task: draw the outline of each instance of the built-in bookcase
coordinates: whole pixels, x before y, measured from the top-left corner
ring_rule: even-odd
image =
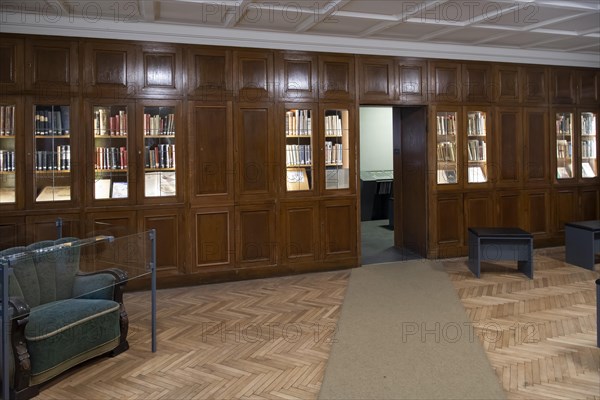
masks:
[[[436,111],[436,117],[437,159],[437,184],[444,185],[459,184],[458,166],[459,158],[457,139],[458,127],[458,112],[454,111]]]
[[[286,177],[286,191],[308,191],[313,190],[314,180],[313,147],[313,109],[300,107],[298,108],[285,108],[285,123],[284,127],[285,133]]]
[[[130,132],[129,121],[129,110],[127,105],[94,105],[92,109],[93,115],[93,127],[92,132],[94,140],[94,179],[93,200],[124,199],[129,198],[129,157],[128,153]]]
[[[176,134],[177,130],[176,121],[176,111],[174,106],[148,105],[143,107],[143,124],[142,128],[143,134],[144,168],[144,197],[150,198],[163,197],[173,197],[177,195],[176,174]]]
[[[17,189],[16,182],[17,165],[16,152],[16,104],[0,104],[0,204],[16,204],[16,193]]]
[[[323,112],[324,134],[324,148],[325,184],[325,190],[338,189],[350,189],[350,149],[349,136],[350,122],[348,109],[343,109],[325,108]]]
[[[574,175],[573,146],[573,112],[555,112],[556,152],[556,177],[558,180],[565,179],[572,179]]]
[[[466,112],[466,139],[467,177],[467,183],[471,184],[476,183],[484,183],[488,182],[488,159],[487,155],[488,131],[488,112],[480,110],[470,110]]]
[[[580,129],[581,151],[581,177],[584,179],[595,178],[598,176],[597,143],[597,113],[595,112],[584,111],[580,113]]]
[[[33,112],[33,150],[31,154],[34,169],[33,180],[34,199],[35,203],[52,202],[64,202],[71,201],[73,181],[72,176],[72,160],[74,159],[72,151],[70,121],[71,106],[67,104],[57,105],[35,104]]]

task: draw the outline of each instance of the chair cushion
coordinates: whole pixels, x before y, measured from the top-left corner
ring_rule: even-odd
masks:
[[[120,336],[119,315],[119,304],[111,300],[69,299],[50,303],[33,308],[30,315],[29,322],[26,326],[25,333],[32,366],[32,376],[44,373],[59,365],[92,349],[103,345]]]

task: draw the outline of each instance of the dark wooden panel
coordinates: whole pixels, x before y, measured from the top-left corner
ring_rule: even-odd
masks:
[[[462,78],[463,100],[467,102],[488,102],[492,100],[493,90],[491,68],[489,64],[470,63],[463,64]]]
[[[357,221],[356,208],[354,200],[341,199],[339,200],[329,200],[321,202],[321,219],[323,226],[323,230],[321,242],[324,259],[348,258],[357,256]]]
[[[318,227],[318,209],[314,203],[297,202],[295,203],[284,203],[281,210],[283,233],[285,239],[282,244],[283,256],[288,263],[317,260],[318,252],[317,246],[319,234]]]
[[[264,51],[235,51],[234,54],[235,71],[237,75],[237,80],[239,100],[243,102],[246,101],[250,102],[261,101],[272,99],[273,93],[273,56],[272,52],[266,50]]]
[[[272,265],[276,263],[276,250],[277,252],[276,234],[275,213],[272,205],[254,205],[252,206],[243,206],[236,209],[236,222],[238,231],[238,235],[236,243],[236,252],[239,266],[244,267]]]
[[[501,65],[494,65],[494,86],[496,90],[495,99],[499,102],[504,102],[513,104],[521,101],[521,82],[520,78],[519,67],[512,65],[501,64]]]
[[[494,226],[493,198],[491,194],[466,194],[464,197],[464,219],[465,217],[464,234],[466,238],[468,227],[489,227]]]
[[[183,264],[180,259],[183,253],[181,247],[182,243],[180,218],[178,210],[174,209],[170,210],[162,208],[155,210],[144,210],[139,213],[141,231],[144,232],[154,229],[156,233],[156,255],[157,271],[161,272],[165,271],[176,272],[182,268]]]
[[[544,236],[549,234],[550,228],[550,214],[549,210],[550,206],[549,194],[545,191],[538,192],[524,192],[525,200],[526,220],[527,226],[526,230],[537,236]]]
[[[362,56],[359,60],[359,97],[361,102],[365,103],[392,100],[394,97],[394,89],[395,85],[394,76],[394,64],[392,58],[383,58]]]
[[[45,89],[44,95],[64,95],[78,86],[78,61],[77,42],[69,40],[48,40],[35,38],[26,40],[26,64],[27,72],[25,84],[28,89]]]
[[[496,202],[497,210],[495,226],[502,227],[518,227],[523,229],[527,228],[524,223],[521,213],[522,208],[520,192],[504,191],[498,191],[496,197]]]
[[[552,67],[550,76],[551,88],[551,103],[556,104],[574,104],[576,101],[576,83],[573,69],[564,67]]]
[[[181,85],[183,73],[182,66],[181,50],[179,46],[153,45],[145,45],[140,50],[140,59],[141,75],[139,80],[140,84],[139,91],[143,94],[170,95],[176,95],[180,94]]]
[[[278,52],[276,60],[276,70],[279,75],[278,89],[279,98],[288,101],[292,101],[313,100],[317,98],[318,91],[317,76],[317,56],[309,53],[295,52]]]
[[[15,38],[9,38],[3,37],[0,43],[0,66],[0,88],[2,93],[7,93],[17,91],[23,89],[23,78],[24,48],[23,40]]]
[[[554,217],[555,225],[555,232],[564,232],[564,223],[571,222],[578,220],[578,198],[577,191],[574,187],[573,189],[568,189],[558,190],[553,193],[554,206],[555,218]]]
[[[427,61],[412,60],[408,59],[406,60],[402,59],[396,61],[397,85],[397,99],[403,102],[414,103],[419,103],[424,104],[427,100],[428,85],[427,74]]]
[[[86,214],[85,224],[84,228],[87,236],[102,235],[110,235],[116,237],[128,236],[137,233],[136,212],[134,211],[108,211],[106,212],[92,212]]]
[[[136,68],[136,49],[134,45],[103,41],[90,41],[85,44],[85,62],[84,66],[85,86],[85,91],[97,97],[111,97],[136,94],[137,77]]]
[[[240,107],[237,112],[236,121],[238,168],[238,185],[235,196],[245,197],[249,196],[267,198],[274,188],[274,182],[271,169],[273,165],[273,151],[271,121],[271,107],[267,105],[261,107]]]
[[[436,227],[437,245],[447,245],[458,246],[462,244],[463,232],[463,211],[462,196],[458,195],[449,195],[447,196],[441,196],[437,198],[436,204],[437,220]]]
[[[187,77],[188,93],[203,100],[225,100],[233,97],[233,90],[232,59],[230,50],[220,49],[209,49],[197,46],[189,47],[187,53],[188,73]]]
[[[194,244],[194,253],[193,272],[199,272],[206,269],[216,267],[223,268],[233,266],[233,207],[228,208],[204,209],[196,209],[192,210],[193,232]]]
[[[0,251],[12,247],[26,245],[25,236],[25,217],[9,217],[3,216],[0,225]]]
[[[530,103],[546,103],[548,98],[547,69],[543,67],[525,67],[523,70],[523,86],[522,91],[523,101]]]
[[[535,109],[525,108],[525,154],[524,160],[525,164],[525,181],[531,184],[536,183],[542,184],[549,182],[549,164],[548,123],[548,114],[546,109]]]
[[[336,55],[319,55],[319,82],[320,86],[319,93],[319,97],[323,99],[350,100],[354,100],[355,89],[354,78],[355,80],[354,64],[354,56]]]
[[[579,104],[592,104],[597,106],[600,101],[600,72],[595,69],[587,69],[579,71],[577,84],[578,88],[578,100]]]
[[[43,240],[55,240],[61,237],[87,237],[84,232],[81,236],[81,220],[79,214],[63,214],[59,215],[47,215],[27,216],[25,221],[26,235],[26,239],[27,243],[31,243]]]
[[[218,104],[211,104],[195,103],[190,105],[189,131],[190,135],[189,161],[190,177],[192,181],[191,189],[194,200],[214,202],[218,200],[233,199],[233,159],[232,112],[230,103]]]
[[[578,220],[596,220],[600,218],[600,194],[598,189],[591,187],[592,188],[587,188],[583,187],[585,188],[580,188],[579,195],[579,200],[580,208],[579,213]]]
[[[429,76],[430,80],[430,91],[432,91],[432,96],[431,100],[438,102],[456,102],[461,100],[461,63],[439,62],[435,61],[430,63],[430,72]]]
[[[522,130],[522,116],[520,108],[497,108],[494,113],[496,120],[495,128],[496,136],[496,163],[490,165],[493,178],[496,180],[496,184],[500,186],[517,186],[521,183],[522,175],[521,169],[522,151],[521,143],[523,131]]]

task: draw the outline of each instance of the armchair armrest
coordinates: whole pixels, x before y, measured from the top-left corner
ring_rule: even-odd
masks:
[[[123,288],[127,281],[127,273],[117,268],[112,268],[94,272],[86,273],[79,272],[75,277],[73,289],[73,297],[92,299],[110,299],[122,303],[122,296]]]
[[[25,334],[25,327],[29,321],[30,307],[21,297],[10,297],[8,307],[11,319],[9,336],[10,346],[9,352],[11,361],[9,366],[11,378],[13,389],[18,392],[28,387],[31,373],[31,367],[30,356],[26,345]],[[0,309],[4,310],[4,304],[0,303]]]
[[[10,318],[13,319],[20,319],[28,316],[30,312],[30,306],[22,298],[18,297],[10,297],[9,300],[9,306],[8,306]],[[0,300],[0,310],[4,311],[4,306]]]

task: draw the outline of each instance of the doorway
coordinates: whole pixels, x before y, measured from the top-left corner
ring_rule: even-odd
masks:
[[[427,167],[426,124],[426,107],[384,106],[361,106],[359,115],[360,127],[360,160],[361,252],[363,265],[420,258],[426,256]]]

